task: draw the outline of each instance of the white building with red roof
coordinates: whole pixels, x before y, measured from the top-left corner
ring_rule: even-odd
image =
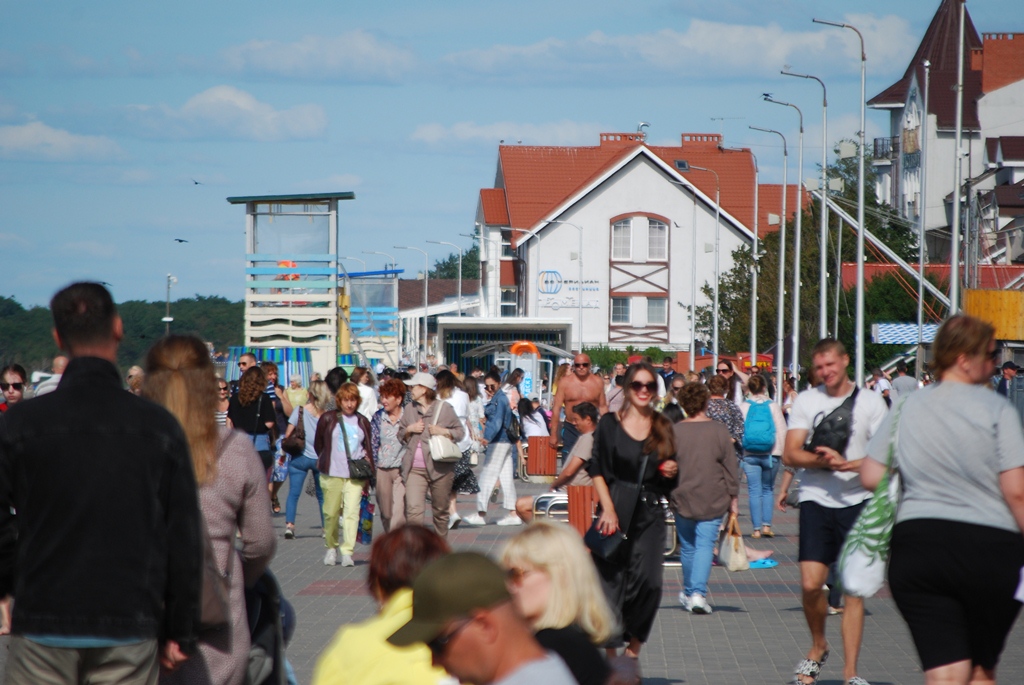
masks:
[[[719,134],[682,134],[680,146],[649,146],[643,133],[601,133],[599,144],[591,147],[500,145],[494,186],[480,191],[476,220],[481,242],[482,295],[486,317],[573,318],[573,347],[605,345],[617,348],[658,346],[665,350],[684,351],[691,349],[690,307],[711,304],[700,288],[714,282],[716,231],[716,176],[695,166],[716,171],[720,180],[719,256],[722,273],[733,267],[732,251],[753,241],[755,167],[750,149],[726,149]],[[767,205],[760,205],[760,232],[767,230]],[[796,207],[794,187],[789,207]],[[782,193],[775,187],[776,203]]]

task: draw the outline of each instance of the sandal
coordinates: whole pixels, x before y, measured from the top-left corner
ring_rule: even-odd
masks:
[[[762,535],[761,531],[757,530],[755,530],[751,533],[750,537],[753,539],[759,539],[763,536]]]
[[[766,538],[774,538],[775,536],[773,530],[768,526],[764,526],[761,532],[762,536]]]
[[[281,513],[281,507],[278,499],[276,496],[272,498],[272,509],[274,513]]]
[[[794,682],[798,685],[815,685],[821,672],[821,667],[826,663],[831,649],[826,648],[820,660],[816,661],[810,658],[806,658],[799,662],[794,672],[795,676]],[[801,676],[811,677],[811,681],[802,680]]]

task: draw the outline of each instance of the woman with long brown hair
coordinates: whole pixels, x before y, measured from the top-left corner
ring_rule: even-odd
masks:
[[[171,335],[157,342],[147,354],[143,395],[166,408],[178,419],[188,439],[204,522],[212,542],[219,571],[230,579],[230,628],[200,634],[199,651],[172,673],[162,673],[161,683],[240,683],[245,676],[249,653],[250,641],[244,593],[245,578],[255,582],[272,558],[276,545],[264,475],[250,440],[240,433],[216,425],[215,415],[217,378],[207,348],[197,337]],[[240,549],[236,545],[236,533],[241,542]]]
[[[271,399],[264,393],[268,382],[264,373],[258,366],[250,366],[243,374],[239,382],[239,392],[229,401],[228,418],[236,429],[241,430],[250,436],[251,441],[259,455],[269,478],[269,470],[273,464],[272,435],[276,419],[275,410]]]
[[[607,413],[602,417],[596,430],[593,456],[588,467],[600,504],[599,531],[606,536],[620,529],[620,518],[629,521],[628,527],[622,530],[626,537],[620,563],[594,557],[609,603],[618,615],[621,632],[619,639],[607,646],[611,649],[626,641],[626,656],[637,658],[651,631],[662,594],[665,517],[660,501],[673,488],[676,472],[675,451],[671,422],[652,407],[657,397],[658,386],[654,368],[643,362],[629,366],[624,379],[625,397],[623,407],[618,413]],[[622,496],[616,498],[616,493],[629,492],[620,485],[638,484],[642,484],[638,497]],[[627,506],[632,507],[631,511],[617,510]]]

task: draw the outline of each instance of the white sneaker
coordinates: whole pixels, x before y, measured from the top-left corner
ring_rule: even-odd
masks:
[[[324,565],[331,566],[335,566],[337,563],[338,552],[337,548],[329,548],[326,552],[323,561]]]
[[[679,601],[681,606],[683,610],[688,612],[692,610],[692,601],[691,597],[686,595],[684,592],[680,592],[678,596]]]
[[[497,521],[495,525],[502,526],[515,526],[524,525],[522,520],[515,512],[511,512],[503,518]]]
[[[691,612],[695,614],[712,614],[712,608],[708,605],[704,596],[696,593],[691,596]]]
[[[341,560],[340,565],[343,567],[354,567],[354,561],[351,555],[345,554],[341,554]]]
[[[463,524],[470,526],[486,526],[486,521],[481,515],[477,514],[471,514],[461,519]]]
[[[448,530],[452,530],[457,528],[462,520],[462,517],[456,513],[450,515],[448,526]]]

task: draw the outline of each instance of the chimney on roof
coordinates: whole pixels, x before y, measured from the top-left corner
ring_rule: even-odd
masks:
[[[722,147],[722,134],[694,133],[683,133],[681,137],[681,144],[683,148],[713,149]]]
[[[625,148],[645,143],[645,135],[640,131],[633,133],[600,133],[600,143],[601,147],[618,147]]]

